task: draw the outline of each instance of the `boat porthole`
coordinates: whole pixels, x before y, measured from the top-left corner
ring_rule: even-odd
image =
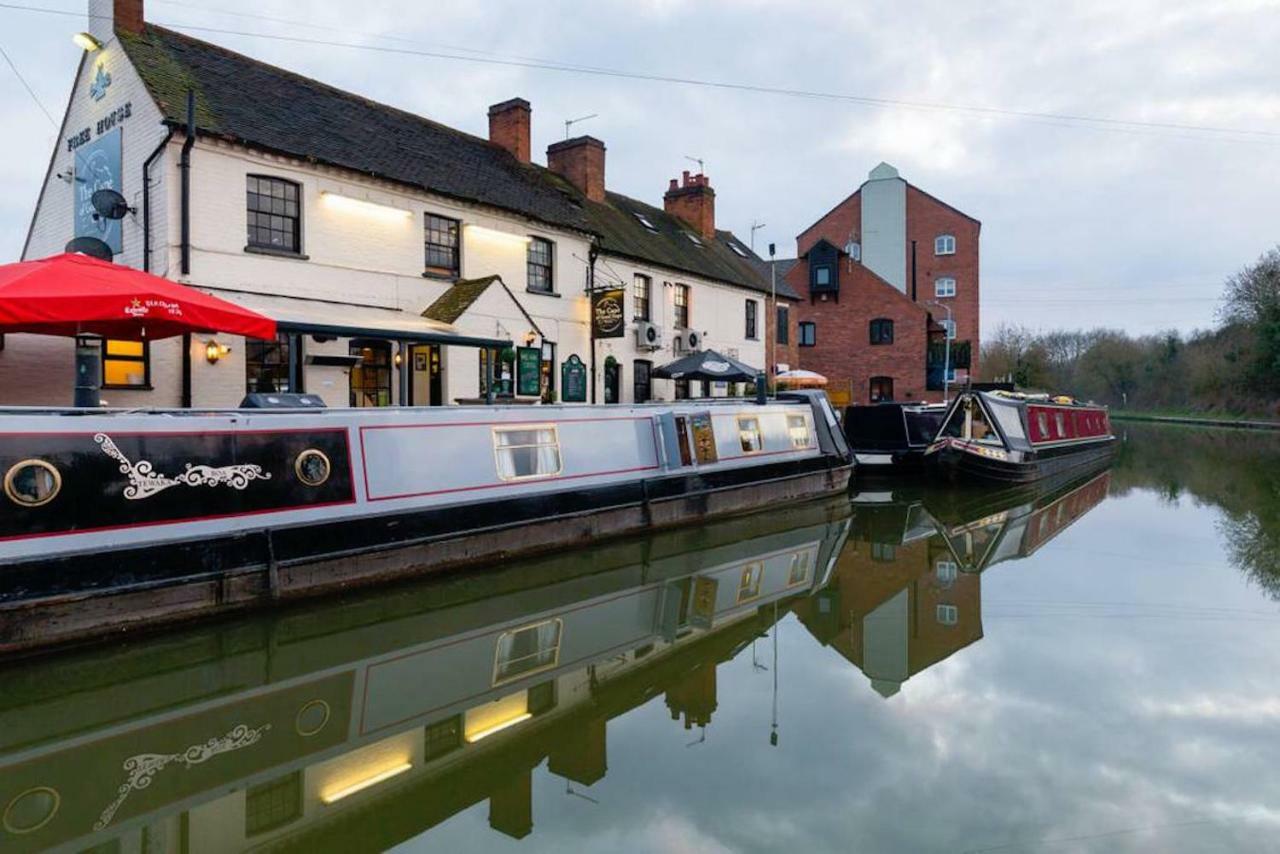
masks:
[[[6,831],[16,835],[32,833],[46,826],[56,815],[60,807],[61,797],[57,791],[48,787],[41,786],[27,790],[10,801],[3,814],[3,826]]]
[[[324,729],[330,718],[330,708],[327,702],[315,698],[301,707],[295,719],[295,730],[300,736],[309,737],[316,735]]]
[[[322,451],[312,448],[303,451],[299,454],[295,462],[295,473],[299,480],[306,485],[313,487],[321,486],[329,479],[331,472],[331,464],[329,459]]]
[[[4,479],[4,491],[10,500],[22,507],[39,507],[52,501],[58,494],[62,485],[61,475],[55,466],[41,459],[27,459],[16,463],[9,468]]]

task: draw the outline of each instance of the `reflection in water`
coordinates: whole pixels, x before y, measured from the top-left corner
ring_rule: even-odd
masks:
[[[234,851],[268,844],[343,850],[382,848],[416,836],[459,811],[487,799],[491,828],[518,839],[533,828],[532,773],[542,762],[569,785],[590,786],[606,776],[606,722],[659,696],[685,729],[708,727],[717,709],[717,669],[778,619],[777,603],[806,595],[826,584],[848,529],[848,505],[838,502],[609,546],[581,556],[518,564],[502,571],[418,586],[140,643],[118,651],[35,663],[7,674],[0,715],[0,805],[5,805],[3,851],[34,851],[57,845],[96,850]]]
[[[1118,468],[1027,488],[963,491],[859,484],[852,505],[820,504],[422,583],[10,667],[0,675],[0,851],[222,852],[251,849],[376,850],[401,844],[483,848],[508,837],[563,848],[593,820],[625,833],[629,813],[642,826],[664,811],[743,829],[730,847],[779,847],[750,815],[770,816],[789,835],[829,822],[824,847],[849,849],[853,822],[884,835],[859,837],[868,850],[953,850],[1073,836],[1127,826],[1123,814],[1084,828],[1054,826],[1056,815],[1091,815],[1083,805],[1099,781],[1148,792],[1130,779],[1171,779],[1185,758],[1153,738],[1164,727],[1174,745],[1193,743],[1200,730],[1178,731],[1155,715],[1220,714],[1230,703],[1160,703],[1176,693],[1152,678],[1137,698],[1122,666],[1118,696],[1139,706],[1107,705],[1108,652],[1182,611],[1158,602],[1161,622],[1104,622],[1111,634],[1027,619],[1032,597],[1058,596],[1056,615],[1106,598],[1105,587],[1077,594],[1043,568],[1072,551],[1054,539],[1112,495],[1153,486],[1146,459],[1129,450]],[[1273,531],[1265,504],[1238,504],[1206,473],[1165,473],[1161,495],[1192,493]],[[987,659],[987,670],[941,688],[918,675],[948,658],[949,664]],[[546,776],[585,813],[571,814],[535,795]],[[776,749],[760,737],[771,716],[776,731],[779,691],[788,730]],[[664,843],[700,847],[695,827],[676,824]],[[947,820],[902,822],[922,797]],[[1153,648],[1174,657],[1186,624],[1175,624]],[[976,823],[996,801],[1011,815],[1003,825]],[[1070,646],[1089,640],[1095,648],[1085,661],[1070,660]],[[1054,741],[1042,741],[1044,715],[1054,713]],[[999,766],[1007,788],[991,788],[990,767]],[[1151,809],[1161,822],[1181,818],[1173,808]],[[777,624],[785,622],[780,689]],[[898,776],[900,797],[874,782]],[[783,790],[805,793],[800,801],[781,801]],[[840,657],[812,654],[815,641]],[[1015,694],[1022,705],[990,706]],[[1092,519],[1123,510],[1116,501]]]

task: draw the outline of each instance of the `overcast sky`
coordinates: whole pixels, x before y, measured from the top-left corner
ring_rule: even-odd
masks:
[[[535,160],[564,132],[564,119],[599,113],[575,128],[607,142],[609,188],[659,205],[666,181],[702,157],[717,193],[718,224],[748,239],[753,219],[768,224],[756,234],[756,249],[776,241],[780,257],[793,255],[795,235],[852,192],[879,161],[890,161],[910,181],[982,221],[982,322],[986,334],[1005,321],[1040,329],[1108,325],[1138,333],[1212,326],[1223,278],[1280,242],[1280,58],[1280,1],[1173,3],[1164,0],[1030,4],[1022,2],[693,2],[678,0],[471,2],[266,0],[146,1],[151,21],[415,50],[462,49],[477,57],[543,59],[565,64],[901,101],[1251,131],[1241,134],[1113,125],[778,95],[290,42],[203,30],[194,35],[483,136],[488,104],[519,95],[533,102]],[[6,156],[0,159],[0,260],[17,259],[56,132],[8,67],[0,64],[0,110]],[[0,44],[59,121],[79,54],[68,37],[84,23],[68,17],[0,8]],[[25,5],[81,11],[79,0],[16,0]],[[303,26],[264,20],[263,16],[309,23]]]

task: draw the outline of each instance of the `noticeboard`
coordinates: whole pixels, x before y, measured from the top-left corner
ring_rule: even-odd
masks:
[[[587,402],[587,369],[578,355],[572,353],[561,367],[561,397],[563,402]]]
[[[532,347],[517,347],[516,354],[517,396],[538,396],[540,392],[540,372],[541,352],[540,348]]]

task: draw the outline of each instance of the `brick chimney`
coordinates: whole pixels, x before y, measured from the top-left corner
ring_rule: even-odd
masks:
[[[489,123],[489,140],[507,150],[522,163],[531,163],[531,104],[522,98],[514,98],[490,107],[488,111]]]
[[[144,25],[144,0],[88,0],[89,32],[105,44],[113,38],[116,31],[140,33]]]
[[[549,169],[567,179],[590,199],[597,202],[603,202],[605,198],[605,144],[600,140],[587,135],[551,144],[547,149],[547,162]]]
[[[669,187],[664,196],[664,208],[667,213],[679,218],[695,229],[703,239],[712,240],[715,236],[715,193],[707,177],[700,173],[692,176],[686,169],[682,176],[682,181],[678,183],[676,179],[671,179]]]

